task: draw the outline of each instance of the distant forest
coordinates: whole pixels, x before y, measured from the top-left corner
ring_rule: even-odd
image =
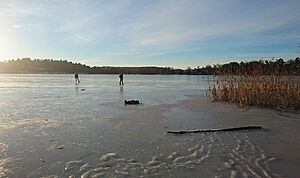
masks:
[[[189,66],[186,70],[180,69],[175,69],[171,67],[116,67],[104,66],[100,67],[96,66],[92,67],[85,65],[86,64],[75,63],[65,60],[39,59],[35,59],[25,58],[0,62],[0,73],[60,73],[71,74],[75,73],[86,74],[117,74],[121,73],[128,74],[175,74],[198,75],[295,75],[300,76],[300,60],[298,56],[296,59],[285,61],[283,59],[269,60],[264,60],[245,62],[232,62],[225,64],[208,65],[204,67],[190,68]]]

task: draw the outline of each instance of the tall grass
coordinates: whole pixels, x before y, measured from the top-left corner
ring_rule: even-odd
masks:
[[[241,107],[253,106],[260,107],[277,109],[281,109],[296,110],[300,109],[300,81],[299,77],[268,76],[224,76],[218,78],[218,81],[213,84],[210,88],[210,97],[212,101],[221,101],[231,103],[237,103]]]

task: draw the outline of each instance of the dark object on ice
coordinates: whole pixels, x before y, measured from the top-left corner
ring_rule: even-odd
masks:
[[[82,87],[81,91],[85,91],[84,87],[83,89]]]
[[[64,149],[64,145],[59,145],[61,146],[57,146],[57,149]]]
[[[139,100],[125,100],[124,103],[126,105],[136,105],[140,104]]]
[[[208,132],[227,131],[234,131],[245,130],[262,129],[262,127],[260,126],[244,126],[246,127],[241,127],[227,128],[211,129],[201,129],[185,130],[176,131],[172,130],[168,130],[167,133],[179,134],[190,133]]]
[[[289,118],[296,118],[290,115],[286,114],[285,114],[278,112],[278,115]]]

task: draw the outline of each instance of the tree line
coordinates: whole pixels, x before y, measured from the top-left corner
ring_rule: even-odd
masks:
[[[289,75],[300,76],[300,59],[298,56],[297,58],[289,60],[286,61],[281,58],[280,59],[264,60],[257,60],[246,62],[232,62],[224,64],[217,64],[212,66],[210,65],[200,68],[190,69],[188,70],[190,74],[211,75],[282,75],[287,76]]]
[[[87,74],[118,74],[122,73],[127,74],[185,74],[183,69],[176,69],[169,67],[116,67],[104,66],[100,67],[96,66],[91,67],[87,65],[79,63],[74,63],[70,61],[64,60],[43,59],[39,59],[21,58],[23,59],[12,60],[0,62],[0,73],[47,73],[70,74],[76,73]]]
[[[238,62],[233,62],[219,66],[216,66],[215,69],[214,73],[220,75],[286,75],[284,76],[291,75],[295,75],[299,76],[300,74],[300,61],[299,57],[298,57],[293,60],[284,61],[282,58],[274,60],[262,60],[256,61],[244,62],[236,63]]]
[[[269,60],[264,60],[244,62],[232,62],[224,64],[208,65],[204,67],[200,67],[194,68],[189,67],[185,70],[181,69],[175,69],[171,67],[121,67],[101,66],[103,67],[95,66],[91,67],[87,65],[79,63],[75,63],[65,60],[41,59],[35,59],[25,58],[0,62],[0,73],[60,73],[71,74],[75,73],[88,74],[117,74],[121,73],[128,74],[176,74],[199,75],[295,75],[300,76],[300,61],[299,57],[295,58],[296,59],[285,61],[283,59]]]

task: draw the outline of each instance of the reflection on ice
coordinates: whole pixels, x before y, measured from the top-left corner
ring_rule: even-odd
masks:
[[[79,92],[78,85],[79,84],[75,84],[75,88],[74,86],[75,90],[75,95],[78,96],[78,90]]]
[[[120,88],[120,95],[123,99],[124,92],[123,91],[123,85],[121,85]]]

